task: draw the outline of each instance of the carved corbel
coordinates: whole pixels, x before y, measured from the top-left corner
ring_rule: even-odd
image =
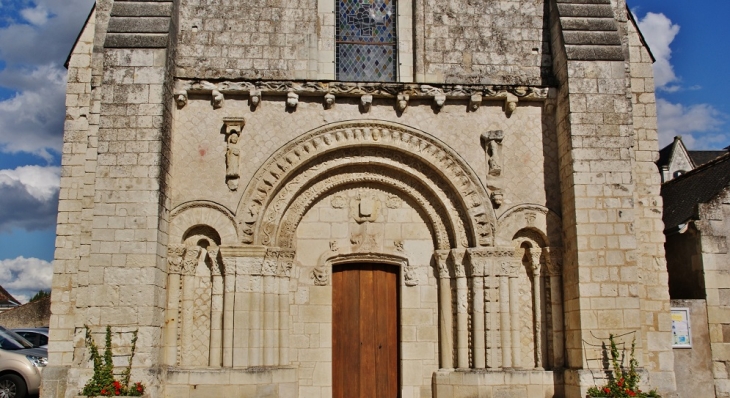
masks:
[[[505,93],[505,101],[504,108],[505,112],[508,117],[512,114],[517,107],[518,101],[519,103],[519,99],[516,95],[509,93]]]
[[[481,135],[481,140],[484,147],[487,159],[488,171],[488,176],[500,176],[502,171],[502,141],[504,137],[504,134],[502,130],[496,130],[492,131],[489,131]]]
[[[292,109],[296,109],[299,99],[299,95],[292,91],[287,92],[287,98],[286,103],[287,107],[291,108]]]
[[[240,148],[239,141],[242,130],[245,125],[245,118],[224,118],[224,132],[226,135],[227,148],[226,149],[226,183],[231,191],[235,191],[238,187],[240,175],[239,169],[240,157]]]
[[[315,267],[310,275],[310,279],[313,279],[314,285],[319,286],[327,286],[329,283],[329,273],[326,267]]]
[[[399,112],[403,112],[408,107],[410,95],[404,93],[400,93],[397,95],[396,102],[396,108]]]
[[[212,102],[213,106],[215,109],[220,108],[223,106],[224,102],[224,95],[219,91],[215,89],[211,91],[212,98]]]
[[[334,107],[336,98],[334,94],[331,93],[327,93],[324,97],[324,105],[325,109],[330,109]]]
[[[254,89],[249,92],[249,100],[250,108],[251,106],[254,110],[257,109],[260,104],[261,100],[261,91],[257,89]]]
[[[469,110],[474,111],[478,110],[482,102],[483,98],[481,94],[472,94],[470,98],[469,105]]]
[[[490,199],[492,200],[493,205],[497,208],[499,208],[504,202],[504,195],[503,190],[499,189],[495,189],[490,195]]]
[[[412,287],[413,286],[417,286],[419,281],[418,280],[414,267],[413,267],[409,265],[405,267],[404,268],[404,279],[406,286]]]
[[[174,94],[176,104],[179,110],[185,107],[188,101],[188,94],[186,90],[181,90],[183,91],[179,91]]]
[[[434,95],[434,102],[437,108],[441,109],[444,105],[446,100],[446,95],[442,93],[440,93]]]
[[[373,96],[369,94],[365,94],[367,95],[362,95],[360,99],[360,103],[363,109],[364,113],[369,113],[370,111],[373,100]]]

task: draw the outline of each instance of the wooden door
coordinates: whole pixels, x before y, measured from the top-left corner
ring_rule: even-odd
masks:
[[[397,267],[378,264],[350,264],[335,267],[332,280],[333,290],[333,398],[357,397],[364,398],[395,398],[399,396],[398,305],[398,280]]]

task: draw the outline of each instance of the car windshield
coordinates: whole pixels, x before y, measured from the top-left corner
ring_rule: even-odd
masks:
[[[16,333],[6,330],[0,330],[0,348],[6,350],[17,350],[29,348],[33,348],[33,344],[28,341]]]

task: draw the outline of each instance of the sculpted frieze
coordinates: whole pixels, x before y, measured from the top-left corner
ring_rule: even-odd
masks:
[[[386,83],[374,82],[368,83],[304,81],[224,81],[214,82],[197,79],[177,79],[175,83],[175,95],[188,97],[188,93],[210,93],[239,95],[247,94],[261,98],[261,94],[274,95],[302,94],[310,96],[316,95],[338,97],[360,97],[365,95],[381,98],[390,98],[407,97],[411,99],[420,98],[432,98],[438,103],[450,99],[457,100],[472,99],[472,95],[488,100],[503,99],[508,114],[515,109],[511,104],[524,100],[542,101],[555,96],[555,90],[548,87],[466,84],[432,84]],[[404,105],[398,104],[399,109]]]

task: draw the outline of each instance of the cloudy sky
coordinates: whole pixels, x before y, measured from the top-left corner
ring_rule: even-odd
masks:
[[[91,7],[93,0],[0,0],[0,284],[24,303],[38,290],[50,288],[55,234],[55,213],[57,208],[64,109],[65,59]],[[655,66],[661,146],[668,144],[675,135],[681,135],[691,149],[714,149],[730,146],[730,79],[726,76],[730,50],[730,26],[725,20],[730,13],[730,0],[707,0],[700,7],[678,0],[628,0],[657,61]]]

